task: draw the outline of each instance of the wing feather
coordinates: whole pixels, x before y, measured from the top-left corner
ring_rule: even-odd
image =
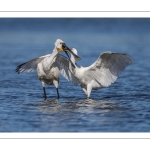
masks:
[[[47,54],[49,55],[42,56],[38,58],[36,58],[27,62],[24,63],[18,66],[17,65],[16,71],[18,74],[24,72],[32,72],[37,69],[37,64],[41,62],[44,58],[48,57],[52,54]]]
[[[70,71],[71,67],[70,69],[70,63],[68,59],[64,56],[59,54],[60,55],[57,55],[56,61],[58,65],[58,67],[60,71],[60,72],[64,78],[65,78],[69,81],[74,85],[76,86],[80,83],[79,82],[73,74],[71,70]]]
[[[133,59],[127,55],[125,54],[114,53],[108,52],[104,52],[106,53],[102,53],[98,58],[91,66],[87,67],[86,72],[85,70],[85,75],[90,77],[97,82],[103,87],[107,87],[116,80],[120,73],[129,65],[133,62]]]

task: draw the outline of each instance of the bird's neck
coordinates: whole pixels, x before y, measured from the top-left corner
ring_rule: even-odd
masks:
[[[58,53],[56,49],[54,49],[51,55],[53,59],[54,58],[55,58]]]
[[[53,50],[52,54],[50,55],[50,59],[46,60],[49,61],[47,63],[49,64],[50,68],[51,66],[55,60],[58,53],[56,50]]]

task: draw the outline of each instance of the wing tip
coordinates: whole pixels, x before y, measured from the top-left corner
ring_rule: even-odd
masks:
[[[20,69],[23,64],[17,66],[15,71],[19,74],[21,70]]]
[[[129,64],[136,62],[135,61],[132,57],[124,53],[117,53],[113,52],[110,54],[118,54],[123,55],[127,57],[129,61]]]

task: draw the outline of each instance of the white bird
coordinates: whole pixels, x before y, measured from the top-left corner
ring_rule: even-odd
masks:
[[[61,39],[57,39],[54,45],[56,46],[54,48],[52,54],[50,54],[43,56],[34,59],[24,63],[20,65],[16,68],[16,72],[18,72],[18,74],[24,72],[30,72],[36,70],[37,70],[37,74],[40,81],[41,81],[44,93],[44,97],[46,100],[46,96],[45,83],[50,85],[54,85],[56,87],[58,98],[59,98],[58,86],[59,82],[59,71],[57,62],[55,61],[57,57],[60,57],[60,55],[58,55],[58,53],[63,51],[69,56],[67,52],[70,52],[75,57],[79,60],[81,59],[76,55],[72,53],[72,52]]]
[[[59,68],[61,73],[67,80],[72,82],[75,76],[78,82],[74,82],[77,83],[73,85],[78,85],[79,83],[81,87],[87,96],[87,98],[90,98],[91,90],[98,90],[98,89],[110,86],[118,77],[121,72],[129,65],[133,62],[133,59],[127,55],[126,54],[122,54],[109,52],[103,52],[94,63],[88,67],[84,67],[80,66],[75,63],[75,58],[71,53],[71,61],[74,65],[76,67],[73,67],[68,59],[63,56],[61,56],[55,60],[59,62]],[[72,52],[77,55],[77,51],[75,48],[71,48]]]

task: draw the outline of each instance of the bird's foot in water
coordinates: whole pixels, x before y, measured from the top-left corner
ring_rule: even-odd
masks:
[[[57,99],[59,100],[60,97],[58,95]]]
[[[87,98],[84,99],[85,102],[89,100],[88,96]]]
[[[45,101],[47,98],[48,97],[44,95],[43,97]]]
[[[90,99],[90,97],[88,97],[84,100],[87,102],[88,102],[93,99]]]

